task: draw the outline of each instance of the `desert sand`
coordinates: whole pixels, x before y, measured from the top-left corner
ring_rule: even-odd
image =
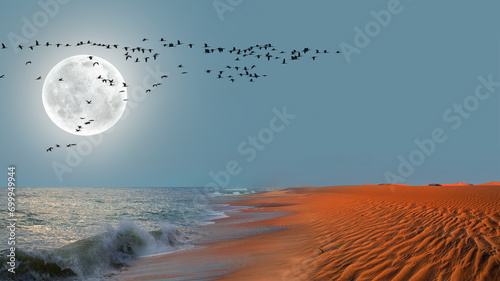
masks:
[[[217,220],[206,228],[207,234],[193,249],[175,253],[143,258],[124,271],[120,280],[355,280],[399,280],[403,281],[430,280],[500,280],[500,184],[495,182],[476,186],[466,184],[431,186],[379,185],[291,188],[249,196],[228,203],[235,206],[252,206],[234,213],[230,217]]]

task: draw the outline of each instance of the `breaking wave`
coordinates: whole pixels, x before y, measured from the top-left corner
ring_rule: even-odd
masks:
[[[8,250],[1,251],[1,259],[2,266],[0,276],[0,280],[102,280],[110,277],[119,270],[138,257],[181,250],[188,247],[186,238],[173,224],[164,224],[159,230],[147,231],[127,221],[122,221],[116,229],[110,225],[105,233],[75,242],[56,249],[28,252],[16,248],[16,263],[15,274],[6,270],[10,267],[7,258]]]

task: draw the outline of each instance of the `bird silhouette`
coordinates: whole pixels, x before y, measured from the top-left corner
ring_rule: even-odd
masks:
[[[24,64],[27,65],[33,63],[30,61],[28,61]]]
[[[6,49],[7,48],[4,44],[3,42],[2,44],[2,49]]]
[[[100,64],[98,62],[94,62],[93,65],[94,67],[97,63],[98,66]]]
[[[161,85],[161,83],[157,83],[152,85],[153,87],[157,87]]]
[[[4,78],[5,75],[3,74],[4,75],[0,75],[0,78]]]
[[[50,147],[45,151],[50,152],[53,150],[53,147]]]
[[[62,82],[63,80],[63,78],[59,78],[58,81]]]
[[[92,101],[90,101],[86,100],[87,104],[91,104]]]
[[[59,144],[55,144],[57,145],[55,146],[59,148],[61,146]]]
[[[164,79],[162,78],[167,78],[169,76],[165,75],[163,75],[159,78]]]
[[[93,56],[88,56],[89,59],[92,60]]]
[[[88,125],[92,123],[89,121],[84,123],[86,125]]]
[[[147,89],[146,92],[147,93],[151,92],[151,90],[149,89]]]
[[[40,76],[35,79],[38,80],[39,80],[43,77]]]

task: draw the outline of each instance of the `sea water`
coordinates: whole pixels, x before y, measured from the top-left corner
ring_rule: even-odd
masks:
[[[197,234],[197,229],[211,219],[225,217],[224,213],[220,208],[216,211],[210,201],[210,197],[225,195],[220,192],[209,192],[202,188],[112,188],[71,187],[65,188],[18,187],[16,191],[16,263],[16,274],[8,272],[7,258],[9,230],[5,227],[0,229],[1,265],[0,280],[104,280],[109,279],[135,259],[145,256],[182,250],[191,247],[191,241]],[[236,191],[226,190],[225,194],[255,193],[262,190],[252,190],[245,189]],[[0,218],[2,226],[9,225],[6,211]],[[0,205],[3,211],[7,209],[7,197],[3,196]]]

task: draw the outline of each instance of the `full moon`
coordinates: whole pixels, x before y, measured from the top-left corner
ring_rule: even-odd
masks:
[[[126,107],[127,89],[123,78],[117,69],[110,63],[102,58],[89,55],[77,55],[65,59],[53,67],[44,81],[42,96],[44,108],[50,119],[61,129],[72,134],[86,136],[98,134],[110,129],[121,117]]]

